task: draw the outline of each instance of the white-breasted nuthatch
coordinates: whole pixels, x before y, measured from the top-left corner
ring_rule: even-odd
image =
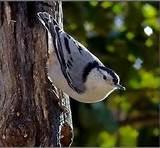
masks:
[[[52,16],[46,12],[40,12],[37,14],[41,23],[44,25],[48,32],[48,36],[49,58],[47,64],[48,74],[49,78],[53,83],[57,87],[63,91],[71,97],[80,102],[91,103],[100,101],[104,99],[112,92],[116,89],[126,89],[118,83],[120,80],[118,75],[112,70],[104,66],[100,60],[96,57],[86,48],[80,43],[68,34],[61,28],[60,28],[58,24]]]

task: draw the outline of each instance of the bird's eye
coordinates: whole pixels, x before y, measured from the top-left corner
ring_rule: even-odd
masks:
[[[108,78],[104,75],[103,74],[103,79],[106,80]]]

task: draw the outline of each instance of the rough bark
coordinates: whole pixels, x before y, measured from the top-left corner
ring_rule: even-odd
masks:
[[[62,19],[61,2],[55,1],[57,2],[0,2],[0,146],[68,146],[71,144],[73,135],[72,130],[72,123],[69,100],[68,96],[63,94],[61,91],[56,89],[50,82],[47,77],[46,61],[48,56],[46,31],[37,19],[36,13],[39,11],[46,11],[53,15],[62,26]]]

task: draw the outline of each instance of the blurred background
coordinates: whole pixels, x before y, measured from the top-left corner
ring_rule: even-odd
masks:
[[[159,113],[160,105],[159,107],[160,95],[160,44],[159,38],[160,31],[159,2],[106,2],[108,1],[100,2],[92,1],[88,2],[63,2],[64,22],[64,29],[87,47],[93,53],[107,66],[115,70],[119,75],[121,79],[121,84],[127,88],[125,92],[116,91],[113,93],[106,99],[100,103],[88,104],[79,103],[71,99],[71,103],[75,138],[72,146],[98,146],[102,147],[125,146],[159,146],[160,127],[159,120]]]

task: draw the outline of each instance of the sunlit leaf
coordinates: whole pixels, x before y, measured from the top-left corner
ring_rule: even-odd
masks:
[[[136,59],[136,57],[132,54],[128,54],[128,59],[130,62],[134,62]]]
[[[87,22],[87,20],[84,24],[84,27],[86,31],[90,31],[93,30],[94,26],[91,22]]]
[[[126,35],[126,37],[130,40],[132,40],[135,36],[133,32],[128,32]]]
[[[73,107],[72,114],[73,112],[74,127],[77,131],[74,141],[74,146],[96,146],[105,147],[126,146],[130,147],[137,146],[158,146],[158,142],[155,142],[158,137],[158,131],[155,126],[157,123],[153,120],[153,124],[139,120],[136,121],[136,124],[131,120],[128,126],[121,125],[118,121],[124,120],[125,125],[128,120],[136,117],[138,118],[142,116],[148,122],[148,114],[157,113],[160,95],[160,78],[159,53],[158,55],[159,43],[158,37],[160,30],[158,8],[159,2],[150,2],[146,1],[140,2],[126,2],[128,1],[120,2],[102,1],[92,0],[94,1],[82,2],[64,2],[63,5],[65,31],[70,34],[87,47],[92,52],[108,67],[114,70],[120,77],[120,83],[124,84],[127,89],[123,92],[119,91],[115,91],[108,97],[109,99],[102,102],[88,105],[81,103],[77,103]],[[139,125],[139,129],[135,130],[134,125]],[[144,128],[144,133],[139,131]]]
[[[123,10],[123,8],[122,4],[116,3],[113,7],[112,9],[114,13],[118,14],[122,12]]]
[[[71,23],[69,27],[70,27],[71,30],[75,30],[77,27],[78,26],[74,23]]]
[[[106,47],[106,50],[110,52],[114,52],[115,51],[114,46],[113,46],[110,45]]]
[[[160,87],[160,77],[157,77],[152,74],[152,73],[145,71],[141,71],[140,75],[141,73],[141,82],[140,83],[141,87],[147,87],[156,88]]]
[[[97,0],[93,0],[89,2],[90,4],[91,5],[95,7],[96,5],[97,7],[98,1]]]
[[[108,8],[112,6],[112,2],[105,1],[101,3],[101,6],[104,8]]]
[[[149,38],[145,41],[145,45],[148,47],[151,47],[153,44],[153,42],[151,38]]]
[[[160,136],[160,129],[158,127],[153,129],[153,134],[156,136]]]
[[[148,18],[149,17],[153,17],[157,15],[157,11],[156,10],[153,6],[149,4],[145,4],[142,8],[142,10],[144,17]]]
[[[160,86],[160,77],[158,77],[154,76],[151,72],[143,71],[145,70],[140,70],[139,73],[139,79],[131,79],[129,83],[131,87],[136,88],[159,88]]]
[[[125,127],[121,127],[119,131],[120,133],[120,140],[121,146],[133,146],[131,147],[136,146],[138,134],[138,131],[130,126],[123,126]]]
[[[114,147],[116,143],[116,137],[115,136],[110,134],[105,131],[101,132],[98,136],[98,143],[100,147],[106,148],[110,147]]]

